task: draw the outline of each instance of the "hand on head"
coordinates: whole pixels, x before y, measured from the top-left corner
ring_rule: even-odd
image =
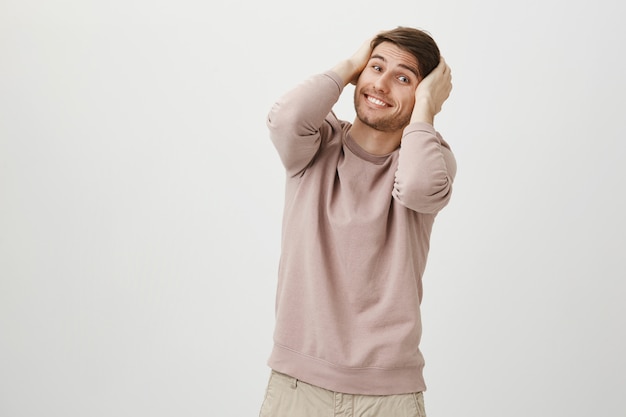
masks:
[[[372,51],[371,45],[375,35],[363,42],[362,44],[351,57],[340,62],[332,69],[340,75],[346,84],[352,84],[356,85],[357,80],[367,64],[370,58]]]
[[[415,106],[426,106],[433,116],[440,112],[443,104],[449,96],[452,89],[451,76],[451,69],[447,64],[443,57],[441,57],[439,65],[428,75],[421,81],[417,87],[415,94],[416,99]]]
[[[356,84],[358,78],[365,67],[370,58],[372,51],[371,45],[373,37],[363,43],[359,48],[352,56],[349,60],[353,68],[353,73],[349,83]]]

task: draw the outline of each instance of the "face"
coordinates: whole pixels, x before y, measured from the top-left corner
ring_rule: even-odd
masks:
[[[408,125],[415,102],[415,91],[419,81],[417,60],[412,54],[389,42],[383,42],[374,48],[369,61],[359,78],[355,88],[354,101],[357,118],[366,125],[374,129],[385,132],[395,132],[402,129]]]

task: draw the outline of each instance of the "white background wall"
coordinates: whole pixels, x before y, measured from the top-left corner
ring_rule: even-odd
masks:
[[[266,134],[265,116],[275,98],[304,78],[333,66],[378,30],[407,25],[426,29],[435,37],[453,70],[454,90],[435,124],[454,148],[459,167],[453,200],[436,222],[425,280],[423,349],[426,360],[428,417],[624,416],[626,297],[624,262],[626,223],[624,219],[626,68],[623,53],[626,36],[617,0],[580,1],[534,0],[513,3],[498,1],[321,1],[307,3],[245,0],[220,3],[192,0],[134,0],[86,1],[2,0],[0,7],[0,416],[39,416],[256,416],[260,407],[268,374],[265,362],[270,351],[282,205],[283,171]],[[353,120],[350,88],[335,108],[341,117]]]

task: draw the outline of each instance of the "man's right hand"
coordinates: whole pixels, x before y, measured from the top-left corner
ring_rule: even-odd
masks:
[[[332,70],[340,76],[344,82],[344,85],[350,84],[356,84],[357,80],[370,58],[372,50],[371,44],[373,37],[362,44],[358,50],[349,58],[338,63]]]

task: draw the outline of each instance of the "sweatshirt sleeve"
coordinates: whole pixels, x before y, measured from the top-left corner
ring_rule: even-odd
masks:
[[[321,145],[325,130],[337,128],[331,109],[337,101],[343,89],[343,85],[338,75],[330,71],[325,73],[313,76],[282,96],[272,107],[267,118],[267,126],[269,130],[271,139],[289,176],[294,176],[306,169],[317,153]],[[332,115],[332,120],[325,118]]]
[[[434,130],[433,126],[427,123],[411,123],[404,131],[399,154],[398,166],[395,177],[394,188],[392,193],[394,198],[406,207],[417,212],[434,214],[446,206],[451,196],[453,180],[456,174],[456,161],[450,147],[443,139],[439,133]]]

